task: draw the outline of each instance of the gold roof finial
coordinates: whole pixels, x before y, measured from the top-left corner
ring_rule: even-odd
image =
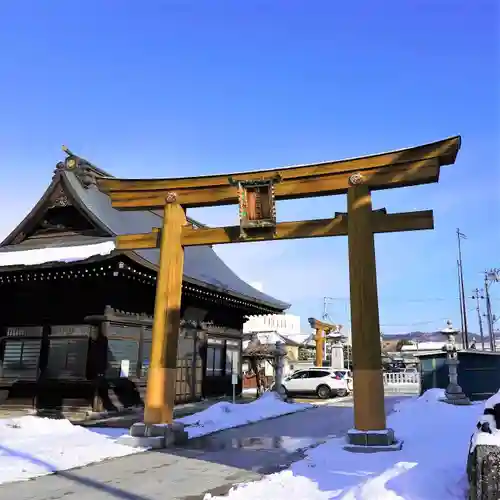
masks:
[[[62,151],[68,155],[69,156],[75,156],[74,153],[71,152],[67,147],[68,146],[62,145]]]

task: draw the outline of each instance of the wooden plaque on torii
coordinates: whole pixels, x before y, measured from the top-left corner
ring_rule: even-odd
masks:
[[[392,152],[346,160],[262,171],[168,179],[131,179],[97,178],[99,189],[109,195],[114,208],[122,210],[163,210],[163,226],[145,234],[124,235],[117,238],[117,248],[123,250],[160,248],[160,261],[157,282],[151,363],[148,376],[145,415],[145,423],[152,424],[172,422],[175,393],[175,377],[180,317],[181,288],[183,271],[183,248],[187,246],[348,235],[348,241],[354,393],[354,409],[355,429],[362,431],[377,431],[386,429],[381,359],[379,315],[377,292],[374,233],[433,229],[433,214],[431,210],[417,212],[389,214],[384,210],[372,210],[371,191],[439,182],[440,166],[454,164],[462,140],[457,136],[433,143]],[[347,193],[347,214],[339,214],[327,219],[280,223],[276,221],[275,201]],[[186,224],[185,213],[187,208],[240,204],[240,226],[194,229]]]

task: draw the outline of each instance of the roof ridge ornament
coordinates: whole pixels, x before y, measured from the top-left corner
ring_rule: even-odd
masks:
[[[67,146],[63,145],[62,150],[67,156],[65,160],[57,163],[55,173],[63,171],[69,171],[75,174],[84,188],[88,188],[92,186],[96,186],[96,174],[94,170],[95,168],[92,164],[85,159],[73,153]]]

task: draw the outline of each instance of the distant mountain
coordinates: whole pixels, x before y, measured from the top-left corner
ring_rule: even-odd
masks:
[[[426,341],[444,341],[445,337],[442,333],[438,331],[432,332],[427,332],[416,331],[412,332],[395,334],[383,334],[382,337],[384,341],[405,340],[410,340],[423,342]],[[469,333],[469,339],[479,342],[481,338],[479,334],[473,333]],[[484,335],[485,340],[490,338],[486,335]],[[496,338],[500,340],[500,336],[496,335]],[[459,338],[460,334],[457,337]]]

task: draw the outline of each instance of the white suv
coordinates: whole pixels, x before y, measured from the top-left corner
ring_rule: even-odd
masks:
[[[326,367],[322,368],[306,368],[295,372],[283,381],[283,386],[287,394],[315,394],[322,399],[327,399],[334,396],[342,397],[347,395],[349,391],[348,383],[346,379],[336,374],[337,370]]]

